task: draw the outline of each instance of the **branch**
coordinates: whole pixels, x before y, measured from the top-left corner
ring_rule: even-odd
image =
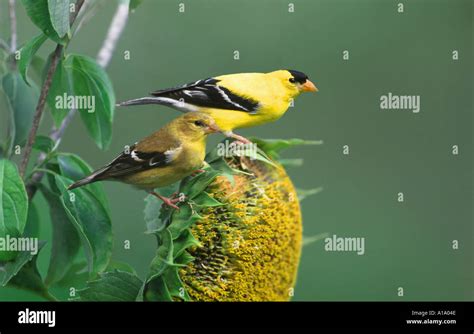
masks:
[[[0,48],[3,49],[9,53],[10,53],[10,47],[4,40],[0,39]]]
[[[45,105],[47,96],[49,92],[52,83],[52,79],[56,70],[60,58],[63,50],[63,45],[58,44],[51,58],[51,61],[49,66],[44,84],[43,84],[38,102],[33,119],[32,125],[27,142],[25,148],[22,160],[19,169],[21,178],[23,177],[27,168],[32,149],[36,136],[37,131],[41,120]],[[73,23],[85,0],[77,0],[76,4],[76,8],[75,12],[71,15],[70,22]],[[11,2],[15,0],[10,0]]]
[[[71,122],[75,115],[76,109],[71,109],[67,116],[63,120],[59,128],[57,129],[53,126],[50,132],[49,136],[54,142],[56,147],[59,143],[63,134],[64,134],[66,128]],[[37,188],[37,184],[39,184],[44,176],[44,172],[35,172],[32,176],[26,187],[26,189],[30,199],[32,198],[36,192]],[[37,167],[43,163],[47,156],[44,152],[41,152],[36,162]]]
[[[129,12],[129,6],[127,2],[120,2],[117,9],[110,26],[105,40],[98,54],[97,59],[98,64],[103,67],[106,67],[108,63],[109,63],[118,40],[123,31],[126,24]]]
[[[11,38],[10,41],[10,49],[11,53],[15,53],[17,49],[17,24],[15,8],[15,0],[9,0],[9,7],[10,27]]]
[[[86,0],[83,7],[87,7],[87,11],[83,11],[82,15],[77,19],[77,24],[75,29],[72,35],[76,35],[81,29],[84,26],[95,16],[99,9],[103,7],[104,5],[103,1],[90,0]]]
[[[111,59],[113,51],[127,22],[128,16],[128,6],[126,6],[127,12],[124,14],[124,6],[121,2],[118,7],[110,25],[107,35],[98,54],[97,59],[98,63],[103,67],[107,67]],[[55,142],[55,147],[59,144],[66,129],[69,125],[74,117],[77,111],[76,109],[71,109],[68,114],[62,122],[59,128],[52,127],[49,137]],[[26,188],[30,199],[32,198],[36,192],[38,183],[40,183],[44,175],[44,172],[37,172],[32,177]],[[46,158],[46,154],[41,153],[37,160],[36,165],[43,163]],[[102,64],[98,61],[102,54]],[[114,28],[115,24],[118,28]]]
[[[20,166],[20,176],[23,177],[25,173],[29,160],[32,149],[43,112],[47,96],[52,83],[52,79],[55,72],[63,49],[62,45],[58,44],[51,58],[51,62],[47,73],[45,81],[42,87],[38,103],[35,112],[33,120],[32,125],[26,145],[24,150],[24,154]]]

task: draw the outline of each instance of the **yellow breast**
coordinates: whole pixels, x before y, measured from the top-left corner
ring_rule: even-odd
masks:
[[[227,131],[239,128],[251,127],[256,126],[277,120],[287,111],[292,97],[292,94],[283,87],[278,79],[263,73],[243,73],[245,74],[224,75],[215,78],[219,80],[218,85],[226,88],[242,97],[250,99],[259,102],[260,106],[257,112],[253,113],[235,110],[230,110],[207,108],[200,109],[200,111],[211,115],[222,130]]]

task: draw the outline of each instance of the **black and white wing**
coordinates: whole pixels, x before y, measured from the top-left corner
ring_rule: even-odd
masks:
[[[145,104],[157,104],[166,105],[185,112],[194,111],[198,111],[202,108],[211,108],[232,110],[236,110],[253,114],[257,112],[259,106],[258,102],[248,98],[240,96],[226,88],[217,84],[220,80],[213,78],[204,79],[178,87],[155,91],[150,94],[153,96],[127,101],[118,105],[123,106]]]
[[[173,162],[176,157],[182,150],[182,146],[175,147],[162,152],[155,151],[153,152],[149,152],[139,151],[134,144],[129,151],[123,152],[106,166],[97,170],[87,177],[76,182],[69,187],[70,190],[86,184],[102,180],[122,178],[132,174],[150,169],[164,167]]]
[[[162,152],[155,151],[153,152],[143,152],[132,146],[129,152],[130,153],[124,152],[105,167],[106,169],[104,176],[114,178],[126,176],[128,174],[134,173],[154,168],[164,167],[170,164],[182,149],[182,145]]]

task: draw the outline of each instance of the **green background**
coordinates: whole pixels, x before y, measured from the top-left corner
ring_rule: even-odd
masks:
[[[396,1],[387,0],[329,1],[230,0],[164,1],[145,0],[131,16],[108,69],[118,101],[144,96],[151,91],[221,74],[240,72],[263,72],[288,68],[304,71],[320,89],[319,93],[300,96],[291,110],[277,123],[239,131],[243,135],[267,138],[299,138],[324,140],[324,145],[300,147],[287,152],[286,158],[303,157],[305,165],[288,170],[295,184],[299,188],[323,187],[324,191],[302,202],[305,236],[326,232],[344,237],[365,237],[365,255],[359,256],[352,252],[325,252],[323,240],[309,245],[303,251],[294,300],[473,300],[473,170],[472,166],[473,20],[473,2],[468,0]],[[116,109],[112,146],[106,151],[100,151],[89,137],[78,117],[67,131],[60,149],[78,154],[95,167],[103,165],[129,144],[149,134],[177,115],[176,111],[158,105]],[[110,197],[115,242],[114,259],[130,263],[143,278],[156,247],[153,238],[144,234],[143,208],[145,194],[122,184],[106,183],[105,188]],[[96,56],[116,7],[114,1],[105,1],[98,13],[73,39],[69,51]],[[421,95],[421,111],[417,114],[404,110],[380,110],[379,98],[389,92],[399,95]],[[17,0],[19,44],[38,34]],[[0,289],[0,300],[38,299],[31,294],[10,289]],[[50,239],[47,207],[39,195],[37,202],[41,210],[44,239]],[[0,0],[2,38],[9,35],[5,0]],[[44,274],[50,248],[49,244],[39,259]],[[49,42],[38,52],[45,57],[54,47]],[[459,145],[460,155],[451,155],[452,145]],[[343,155],[342,145],[350,145],[350,155]],[[397,202],[397,192],[404,192],[405,202]],[[49,130],[50,120],[44,119],[42,132]],[[452,60],[452,50],[459,50],[459,61]],[[342,60],[343,49],[350,52],[350,60]],[[459,250],[452,250],[452,240],[459,240]],[[289,1],[295,4],[295,13],[288,13]],[[179,2],[185,3],[185,13],[178,13]],[[404,13],[397,13],[398,2],[404,3]],[[130,240],[131,250],[123,249],[124,240]],[[397,287],[404,287],[404,297],[397,296]],[[233,50],[240,51],[240,60],[233,59]],[[130,50],[130,61],[123,58],[125,50]],[[54,292],[65,297],[67,290]]]

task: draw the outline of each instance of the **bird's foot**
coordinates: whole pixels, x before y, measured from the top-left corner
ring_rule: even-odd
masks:
[[[171,203],[174,203],[172,204],[176,203],[181,202],[183,201],[179,195],[178,197],[174,198],[169,198]]]
[[[150,192],[150,194],[151,194],[163,201],[163,205],[166,205],[179,211],[181,209],[174,203],[177,203],[181,201],[180,197],[175,198],[171,198],[165,197],[155,192]]]
[[[179,191],[177,191],[173,192],[170,196],[170,200],[171,199],[177,198],[177,197],[179,193]]]
[[[249,144],[253,143],[251,141],[244,137],[234,133],[230,131],[231,132],[227,132],[224,134],[228,137],[233,138],[237,141],[234,142],[238,145]]]

